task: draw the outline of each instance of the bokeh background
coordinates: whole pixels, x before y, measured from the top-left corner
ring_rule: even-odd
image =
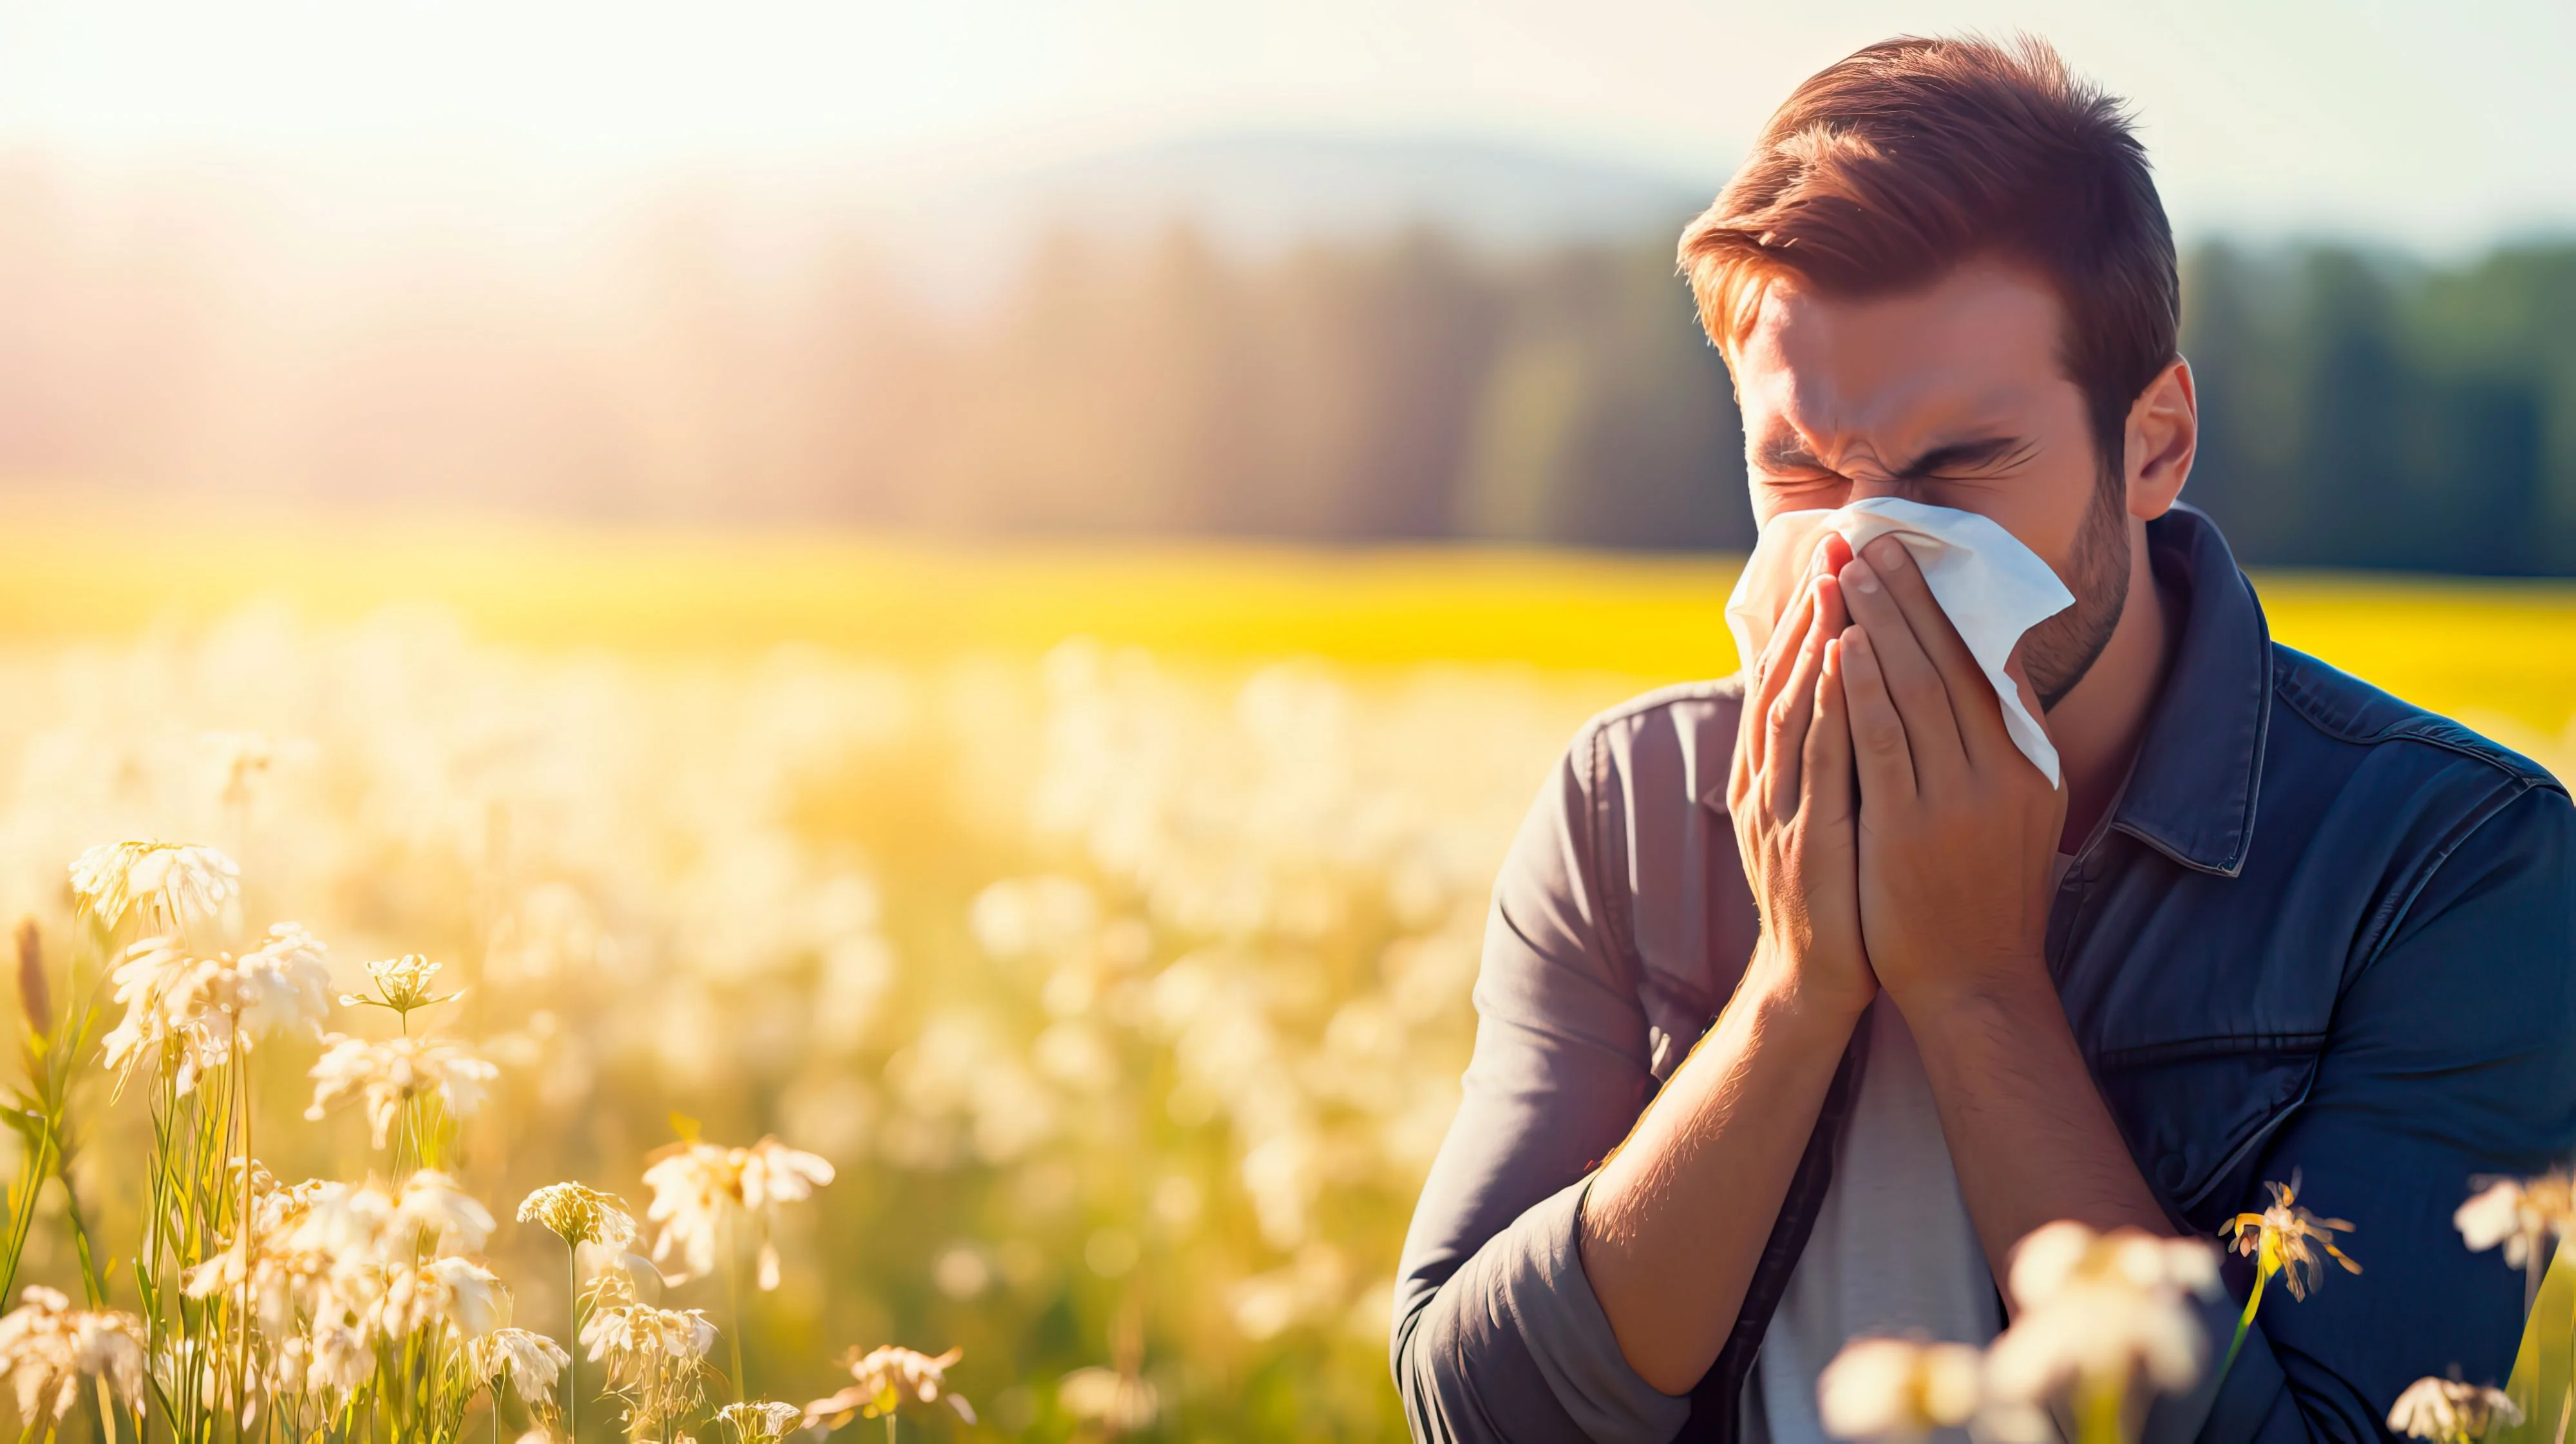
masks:
[[[1152,1438],[1400,1438],[1385,1366],[1387,1287],[1410,1198],[1453,1106],[1490,872],[1555,754],[1586,714],[1651,685],[1731,670],[1720,605],[1751,531],[1728,383],[1671,268],[1674,239],[1799,77],[1888,33],[2032,29],[2135,104],[2185,251],[2186,331],[2208,425],[2189,495],[2225,525],[2287,640],[2567,769],[2576,756],[2576,176],[2567,7],[2176,3],[2148,13],[2064,4],[1299,3],[969,0],[946,4],[0,0],[0,905],[64,936],[63,864],[84,845],[127,835],[209,840],[241,857],[252,918],[301,917],[338,961],[428,951],[472,988],[444,1022],[502,1063],[500,1093],[466,1133],[469,1182],[497,1207],[565,1175],[635,1195],[642,1153],[691,1123],[727,1143],[773,1133],[834,1160],[840,1180],[786,1217],[787,1283],[744,1317],[755,1387],[797,1400],[829,1390],[844,1345],[959,1346],[982,1437],[1102,1437],[1067,1372],[1120,1366],[1153,1387]],[[298,1119],[306,1048],[262,1059],[280,1172],[366,1169],[363,1128]],[[506,1226],[494,1245],[531,1327],[561,1328],[550,1252]],[[138,1120],[100,1096],[81,1176],[112,1217],[135,1191],[116,1163]],[[65,1241],[40,1229],[32,1267],[66,1273]]]

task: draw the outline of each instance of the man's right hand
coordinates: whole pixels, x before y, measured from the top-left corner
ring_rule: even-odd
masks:
[[[1844,696],[1840,637],[1848,621],[1837,576],[1852,554],[1842,537],[1828,534],[1749,676],[1727,796],[1745,873],[1761,915],[1761,938],[1750,967],[1760,985],[1785,991],[1803,1004],[1858,1017],[1878,988],[1862,942],[1859,915],[1854,763]]]

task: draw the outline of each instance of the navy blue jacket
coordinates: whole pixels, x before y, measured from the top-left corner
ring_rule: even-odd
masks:
[[[2576,810],[2546,770],[2477,735],[2270,640],[2257,598],[2207,517],[2179,507],[2147,532],[2160,584],[2187,600],[2173,663],[2112,822],[2068,869],[2050,917],[2047,958],[2076,1039],[2142,1173],[2178,1226],[2205,1235],[2265,1201],[2260,1184],[2302,1175],[2304,1203],[2354,1222],[2359,1277],[2336,1272],[2304,1303],[2275,1290],[2223,1387],[2157,1405],[2150,1436],[2224,1444],[2377,1439],[2396,1393],[2427,1373],[2502,1382],[2521,1328],[2523,1274],[2464,1247],[2450,1220],[2477,1175],[2539,1171],[2576,1151]],[[1732,1439],[1739,1393],[1829,1180],[1837,1131],[1865,1057],[1848,1051],[1724,1352],[1692,1395],[1662,1395],[1627,1367],[1581,1269],[1575,1220],[1592,1173],[1729,997],[1757,928],[1724,801],[1741,691],[1728,680],[1656,691],[1587,723],[1536,803],[1497,881],[1475,998],[1480,1024],[1462,1104],[1426,1184],[1405,1247],[1395,1305],[1393,1365],[1416,1439],[1480,1441]],[[2210,1311],[2222,1345],[2236,1305]]]

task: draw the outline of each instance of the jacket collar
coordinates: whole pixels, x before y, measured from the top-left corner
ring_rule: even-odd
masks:
[[[2230,877],[2240,874],[2250,850],[2272,704],[2272,652],[2263,610],[2214,523],[2196,508],[2178,504],[2148,527],[2149,552],[2161,583],[2178,590],[2184,599],[2181,634],[2112,824],[2188,868]]]

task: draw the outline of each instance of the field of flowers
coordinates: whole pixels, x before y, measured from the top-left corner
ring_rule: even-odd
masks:
[[[1385,1367],[1387,1285],[1412,1193],[1448,1118],[1473,1025],[1467,1002],[1491,871],[1551,758],[1585,715],[1647,684],[1726,670],[1723,564],[1207,553],[926,554],[825,545],[386,537],[342,547],[36,530],[0,546],[0,924],[29,918],[52,1013],[99,1007],[81,1056],[35,1063],[60,1075],[71,1183],[28,1194],[20,1287],[231,1309],[219,1265],[233,1190],[284,1241],[314,1204],[284,1180],[341,1180],[473,1256],[498,1284],[445,1278],[519,1327],[574,1347],[568,1277],[606,1278],[589,1315],[695,1333],[705,1403],[819,1400],[851,1385],[848,1350],[961,1351],[944,1378],[974,1409],[906,1414],[906,1437],[1401,1438]],[[2270,588],[2283,637],[2495,728],[2558,766],[2576,759],[2576,597],[2563,592],[2281,580]],[[225,934],[276,995],[214,1039],[128,1038],[126,1085],[100,1055],[133,1012],[105,971],[147,928],[154,863],[117,919],[67,869],[92,846],[132,838],[204,844],[238,864],[238,888],[176,923]],[[561,1192],[517,1218],[523,1198],[570,1180],[616,1195],[659,1270],[596,1248],[568,1273]],[[174,1225],[169,1121],[182,1115],[215,1130],[194,1154],[208,1213]],[[460,1401],[467,1437],[513,1437],[536,1417],[516,1394],[500,1413]],[[627,1377],[627,1403],[585,1404],[581,1437],[607,1440],[653,1381]],[[57,1141],[21,1128],[11,1178]],[[233,1127],[249,1128],[254,1176],[228,1167]],[[623,1344],[580,1363],[594,1394]],[[232,1401],[213,1367],[201,1409]],[[412,1199],[421,1166],[450,1191]],[[182,1063],[213,1082],[182,1096]]]

